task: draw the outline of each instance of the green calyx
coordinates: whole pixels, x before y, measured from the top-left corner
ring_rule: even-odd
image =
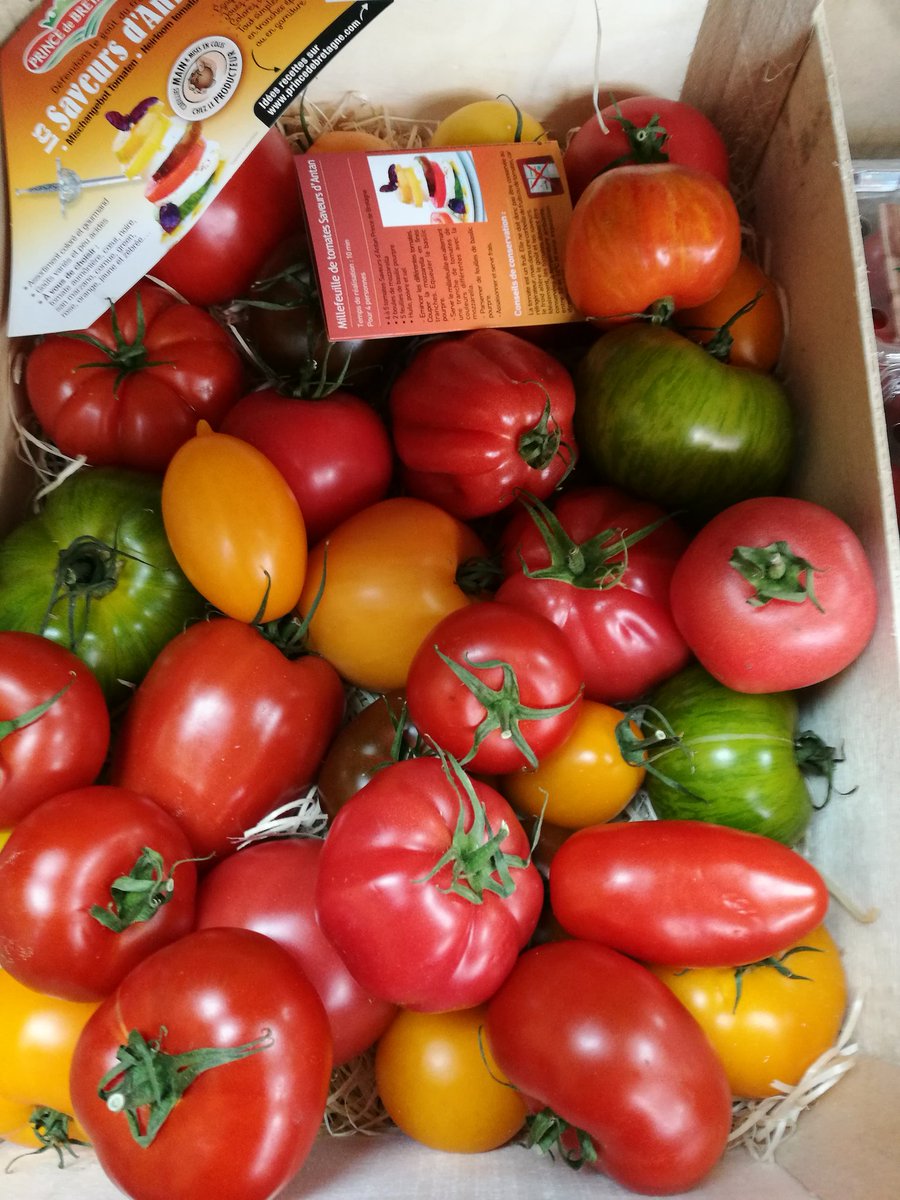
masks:
[[[610,527],[601,531],[583,543],[576,543],[565,530],[555,514],[541,501],[528,493],[520,492],[518,498],[528,511],[543,540],[550,558],[549,566],[538,569],[530,569],[522,562],[522,570],[529,578],[558,580],[576,587],[593,590],[605,590],[619,584],[628,569],[628,549],[651,534],[670,518],[665,516],[645,527],[626,535],[622,529]]]
[[[681,754],[690,759],[691,753],[682,736],[675,731],[662,713],[650,705],[644,704],[633,707],[616,725],[615,736],[620,753],[627,764],[641,768],[667,786],[682,794],[704,803],[706,799],[692,791],[660,769],[656,764],[659,759],[673,753]]]
[[[518,681],[513,666],[502,660],[468,661],[468,667],[444,654],[435,643],[434,649],[439,658],[446,664],[460,682],[465,685],[485,710],[485,715],[475,730],[472,747],[460,761],[463,766],[472,761],[485,739],[493,732],[499,731],[500,737],[513,742],[531,767],[537,767],[537,759],[520,728],[521,720],[541,720],[560,715],[572,707],[581,695],[581,691],[569,702],[560,706],[535,707],[522,704]],[[469,667],[483,670],[500,669],[502,673],[501,684],[493,689]]]
[[[206,1071],[247,1057],[270,1048],[275,1042],[270,1030],[266,1030],[256,1039],[235,1047],[207,1047],[172,1055],[162,1049],[162,1040],[168,1030],[162,1027],[159,1038],[148,1042],[138,1030],[131,1030],[127,1043],[117,1049],[117,1064],[99,1081],[98,1095],[112,1112],[125,1114],[133,1138],[142,1148],[150,1145],[181,1096],[199,1075]]]
[[[174,864],[167,874],[162,856],[155,850],[144,847],[129,874],[117,877],[110,886],[112,899],[105,908],[95,904],[88,910],[91,916],[114,933],[120,933],[132,925],[150,920],[162,906],[172,898],[175,886],[173,875],[176,868],[184,861],[199,861],[195,860],[180,860]]]
[[[64,333],[60,335],[84,342],[104,355],[100,360],[81,364],[82,369],[91,367],[111,369],[116,372],[114,391],[128,375],[136,371],[152,367],[173,365],[170,361],[150,361],[145,343],[146,325],[141,297],[139,292],[136,298],[136,331],[134,340],[130,342],[124,337],[119,324],[114,302],[110,300],[110,319],[115,345],[111,347],[92,335],[81,333]]]
[[[0,741],[11,734],[33,723],[46,713],[54,703],[62,697],[71,683],[67,683],[60,689],[46,700],[19,715],[0,721]]]
[[[787,965],[787,959],[796,954],[808,952],[813,953],[822,953],[822,948],[804,945],[792,947],[779,956],[769,956],[761,960],[734,968],[735,988],[735,997],[732,1012],[736,1012],[742,995],[742,989],[743,977],[746,972],[763,968],[773,969],[787,979],[810,982],[810,977],[796,973]]]
[[[545,393],[545,401],[540,418],[536,424],[520,435],[517,448],[520,457],[527,466],[538,471],[544,470],[558,454],[567,453],[569,458],[568,473],[574,465],[574,457],[569,446],[562,441],[562,431],[554,421],[551,427],[552,410],[550,397],[539,381],[530,381],[543,389]]]
[[[728,563],[754,588],[754,593],[746,602],[752,606],[760,607],[775,599],[791,603],[802,603],[808,600],[818,611],[824,612],[814,592],[814,573],[819,570],[807,560],[793,553],[785,541],[777,541],[762,547],[737,546],[734,550]]]
[[[551,1156],[557,1155],[570,1167],[577,1170],[587,1164],[593,1164],[597,1158],[596,1148],[589,1134],[585,1131],[572,1125],[556,1114],[552,1109],[546,1107],[538,1112],[532,1114],[526,1119],[524,1143],[526,1147]],[[570,1149],[564,1145],[563,1139],[565,1134],[574,1134],[578,1145]]]
[[[729,361],[734,340],[731,330],[736,321],[753,309],[764,293],[763,289],[759,289],[753,297],[739,308],[719,327],[691,326],[686,328],[692,331],[699,332],[709,331],[712,335],[709,339],[702,343],[704,350],[717,360],[725,363]]]
[[[33,1109],[28,1122],[39,1144],[36,1149],[27,1151],[10,1160],[5,1169],[5,1173],[11,1173],[13,1165],[22,1158],[43,1153],[49,1149],[57,1154],[59,1168],[64,1169],[67,1164],[65,1155],[76,1158],[73,1146],[83,1146],[88,1144],[69,1136],[69,1129],[72,1119],[68,1114],[45,1106],[38,1106]]]
[[[451,866],[451,883],[439,890],[457,895],[474,904],[483,904],[485,892],[506,898],[514,893],[516,886],[511,870],[528,868],[531,859],[506,853],[501,847],[510,832],[504,823],[495,833],[491,828],[484,806],[478,796],[470,779],[458,761],[439,751],[445,773],[455,788],[459,799],[459,814],[450,845],[428,873],[412,882],[428,883],[447,866]],[[466,828],[469,808],[472,814],[471,824]],[[539,822],[534,841],[539,836]]]

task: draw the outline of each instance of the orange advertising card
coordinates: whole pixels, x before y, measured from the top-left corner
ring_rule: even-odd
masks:
[[[580,319],[565,290],[561,256],[572,208],[562,168],[560,147],[554,142],[474,146],[466,149],[335,153],[298,156],[297,169],[319,281],[328,337],[335,341],[365,337],[417,335],[492,326],[507,327],[566,322]]]
[[[340,49],[369,25],[392,0],[267,0],[46,0],[0,50],[0,80],[12,242],[8,330],[15,336],[85,328],[154,266],[172,245],[190,229],[266,131]]]

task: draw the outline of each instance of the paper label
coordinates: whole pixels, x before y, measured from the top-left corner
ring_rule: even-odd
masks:
[[[0,91],[7,162],[12,251],[8,331],[14,335],[74,330],[87,326],[146,273],[192,225],[275,120],[338,51],[369,24],[392,0],[349,3],[333,0],[171,0],[55,0],[34,12],[0,51]]]
[[[416,335],[491,326],[512,327],[580,319],[565,290],[561,254],[572,210],[557,142],[475,146],[467,149],[336,153],[298,156],[297,166],[329,338],[336,341],[363,337]]]

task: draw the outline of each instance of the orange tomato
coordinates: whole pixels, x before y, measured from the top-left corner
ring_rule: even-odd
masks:
[[[675,327],[698,344],[707,345],[741,308],[750,303],[758,296],[752,306],[728,327],[722,352],[715,355],[733,366],[741,366],[764,372],[772,371],[778,363],[784,341],[784,315],[777,291],[773,282],[749,256],[743,254],[734,273],[719,293],[702,305],[677,311],[672,319]]]
[[[379,136],[363,130],[347,129],[334,129],[325,131],[316,137],[305,152],[309,154],[358,151],[371,151],[388,150],[392,148],[391,143]]]

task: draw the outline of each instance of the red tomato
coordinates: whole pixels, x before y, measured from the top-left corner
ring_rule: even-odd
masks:
[[[559,849],[550,866],[550,900],[556,918],[571,936],[596,941],[646,962],[684,966],[734,966],[759,960],[784,948],[822,922],[828,905],[828,889],[816,869],[798,853],[763,835],[692,819],[604,823],[574,832]]]
[[[546,616],[521,608],[491,600],[476,603],[447,615],[427,634],[413,659],[407,679],[406,694],[411,721],[420,733],[475,772],[490,774],[515,770],[525,764],[532,766],[565,741],[577,721],[582,700],[583,680],[576,658],[563,633]]]
[[[110,738],[109,715],[100,685],[88,667],[67,648],[34,633],[4,631],[0,633],[0,827],[14,824],[41,802],[62,791],[94,783],[105,760]]]
[[[529,841],[510,806],[494,789],[433,758],[417,758],[386,766],[337,813],[326,838],[320,865],[316,897],[320,925],[361,985],[372,994],[417,1011],[444,1011],[475,1006],[492,995],[536,927],[544,890],[537,869],[529,861]]]
[[[425,343],[394,383],[390,397],[393,437],[408,492],[438,505],[463,520],[498,512],[514,501],[516,491],[523,488],[544,499],[571,470],[577,454],[572,424],[575,401],[573,381],[561,363],[540,347],[503,329],[481,329],[455,337],[434,339]]]
[[[266,388],[242,397],[224,419],[220,430],[252,444],[277,467],[296,498],[304,519],[309,544],[314,544],[346,518],[386,496],[393,474],[393,453],[390,439],[383,421],[369,404],[348,392],[339,390],[321,398],[306,399],[283,395],[273,388]]]
[[[0,856],[0,966],[29,988],[69,1000],[93,1000],[106,996],[135,964],[161,946],[188,933],[194,922],[196,870],[189,841],[173,817],[145,796],[117,787],[98,785],[68,791],[43,802],[16,825]]]
[[[676,310],[705,303],[725,285],[737,266],[741,247],[740,217],[728,191],[710,174],[672,163],[643,166],[624,166],[593,179],[575,206],[564,246],[564,270],[566,285],[573,302],[585,315],[611,324],[634,318],[659,301],[666,301]]]
[[[118,736],[111,772],[113,781],[149,796],[173,814],[186,831],[197,855],[228,855],[243,832],[310,783],[343,714],[343,689],[335,670],[323,659],[310,654],[291,661],[256,628],[227,617],[193,625],[168,643],[133,696]]]
[[[529,1099],[540,1120],[531,1124],[532,1138],[555,1117],[570,1127],[563,1137],[563,1153],[594,1164],[627,1189],[648,1194],[680,1194],[696,1186],[721,1158],[731,1126],[731,1096],[724,1070],[696,1021],[647,968],[605,946],[566,939],[532,948],[522,955],[489,1004],[485,1029],[501,1072]],[[570,1139],[579,1130],[584,1135],[580,1152]]]
[[[52,334],[39,341],[27,360],[25,380],[28,399],[45,432],[65,455],[84,456],[92,465],[108,465],[161,473],[177,449],[193,436],[199,418],[216,426],[244,389],[244,370],[231,335],[203,309],[179,302],[163,289],[144,281],[112,305],[109,311],[79,335]]]
[[[304,224],[292,146],[278,129],[266,134],[194,224],[155,267],[152,274],[194,304],[205,306],[222,304],[247,293],[265,259],[287,235]]]
[[[673,575],[671,597],[674,620],[697,658],[718,681],[733,690],[754,693],[792,691],[828,679],[857,659],[874,631],[878,603],[875,579],[865,551],[853,530],[833,512],[810,501],[772,495],[743,501],[722,511],[698,532],[688,547]]]
[[[729,183],[728,153],[721,135],[711,121],[696,108],[682,101],[650,96],[632,96],[603,108],[601,113],[607,132],[594,114],[570,138],[564,153],[564,167],[573,201],[577,200],[593,178],[608,169],[626,164],[644,164],[669,161],[712,173],[726,188]]]
[[[253,929],[274,939],[293,955],[320,996],[328,1016],[332,1036],[334,1066],[339,1066],[368,1049],[382,1034],[395,1015],[396,1007],[366,993],[349,971],[318,925],[315,907],[315,889],[323,843],[317,837],[271,841],[250,845],[213,868],[203,879],[197,896],[197,929],[221,926]]]
[[[219,1200],[269,1200],[294,1176],[305,1160],[323,1118],[331,1067],[330,1033],[321,1001],[292,956],[271,939],[250,930],[208,929],[191,933],[141,962],[100,1006],[84,1027],[72,1060],[71,1085],[75,1114],[88,1134],[102,1168],[116,1187],[139,1200],[193,1200],[213,1190]]]
[[[542,614],[558,626],[573,650],[584,679],[586,697],[609,704],[633,701],[686,665],[690,653],[672,618],[669,602],[670,577],[689,539],[674,520],[666,520],[665,510],[610,486],[577,488],[558,496],[551,510],[522,495],[523,509],[514,515],[501,536],[501,564],[505,575],[495,599]],[[626,547],[622,542],[659,522],[658,527]]]

